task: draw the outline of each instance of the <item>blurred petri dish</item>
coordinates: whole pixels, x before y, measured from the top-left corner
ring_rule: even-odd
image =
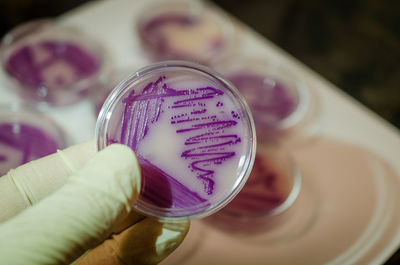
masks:
[[[232,201],[217,213],[205,219],[207,223],[225,232],[240,234],[252,234],[265,231],[285,222],[286,215],[284,214],[292,205],[298,197],[301,187],[301,174],[291,155],[282,146],[268,145],[263,146],[258,144],[254,165],[249,178],[244,187]]]
[[[4,175],[10,170],[28,162],[53,153],[65,147],[64,135],[60,128],[49,118],[44,114],[32,107],[15,104],[13,105],[0,105],[0,176]]]
[[[73,27],[58,24],[52,20],[43,19],[25,23],[13,29],[3,37],[1,44],[0,51],[3,73],[10,82],[12,88],[24,99],[30,102],[40,102],[55,106],[64,106],[73,104],[87,98],[90,94],[94,92],[107,77],[109,69],[109,61],[104,48],[96,41],[78,29]]]
[[[157,1],[150,4],[140,13],[142,14],[136,22],[136,29],[143,48],[153,61],[168,60],[188,60],[207,65],[213,61],[227,56],[232,49],[234,41],[233,41],[235,33],[233,25],[229,18],[221,14],[217,14],[211,9],[196,1]]]
[[[304,138],[309,136],[307,127],[316,120],[312,118],[315,113],[315,97],[310,88],[302,79],[297,76],[284,66],[263,60],[238,56],[238,57],[225,60],[216,63],[213,67],[227,78],[242,94],[246,100],[252,112],[255,123],[257,133],[258,141],[262,141],[275,142],[280,140],[287,141],[289,137],[294,138]]]
[[[256,143],[254,124],[248,107],[239,92],[221,76],[208,68],[194,63],[179,61],[166,61],[143,68],[117,86],[107,99],[100,112],[96,127],[97,148],[100,150],[113,143],[125,144],[137,153],[142,172],[142,181],[141,194],[134,207],[140,212],[161,218],[196,218],[206,216],[220,209],[234,197],[244,184],[250,172],[254,160]]]

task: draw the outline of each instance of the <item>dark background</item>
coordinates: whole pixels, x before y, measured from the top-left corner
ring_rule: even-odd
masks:
[[[328,0],[324,1],[316,0],[212,0],[218,5],[248,25],[285,50],[368,107],[398,128],[400,128],[400,0]],[[8,30],[22,22],[36,18],[57,16],[89,0],[0,0],[0,35],[5,34]],[[398,252],[386,265],[400,264],[400,253]]]
[[[244,1],[236,0],[215,0],[213,1],[234,15],[333,83],[396,126],[400,129],[400,1],[396,0],[330,0],[326,1],[314,0],[248,0]]]

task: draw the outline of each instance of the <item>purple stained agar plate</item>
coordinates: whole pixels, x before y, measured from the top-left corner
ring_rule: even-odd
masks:
[[[0,176],[4,175],[10,170],[28,162],[45,156],[51,154],[64,147],[64,135],[57,125],[49,118],[42,113],[33,108],[16,105],[7,105],[5,106],[0,106]]]
[[[113,143],[120,143],[131,147],[137,155],[141,167],[142,177],[141,195],[135,205],[136,209],[146,214],[162,218],[201,217],[211,214],[221,208],[233,198],[244,184],[250,172],[254,160],[256,141],[254,126],[250,111],[243,98],[237,90],[221,76],[210,69],[198,64],[181,61],[166,61],[143,68],[117,86],[107,99],[100,112],[96,127],[97,148],[100,150]]]
[[[248,180],[243,188],[235,198],[215,215],[209,217],[206,221],[214,226],[231,233],[254,233],[262,231],[274,225],[278,225],[286,220],[281,215],[291,207],[299,195],[301,187],[301,174],[291,155],[285,149],[280,146],[266,146],[258,145],[258,147],[253,168]]]
[[[296,109],[299,102],[299,95],[289,88],[279,80],[271,76],[267,76],[245,71],[238,72],[227,75],[227,79],[235,85],[243,95],[250,106],[255,117],[257,117],[256,123],[263,127],[269,127],[282,121],[289,117]]]
[[[276,64],[268,63],[255,59],[237,57],[239,58],[221,61],[212,67],[224,75],[242,94],[246,100],[252,112],[257,132],[258,137],[263,138],[267,135],[270,137],[277,133],[288,132],[296,127],[306,120],[307,115],[310,111],[310,92],[308,86],[299,78],[283,66]],[[270,139],[278,139],[274,137]]]
[[[22,97],[32,102],[46,102],[51,105],[55,106],[70,105],[85,98],[95,91],[106,77],[108,72],[107,59],[104,50],[100,45],[85,34],[72,27],[57,25],[50,20],[39,20],[24,24],[10,31],[2,40],[1,49],[2,68],[4,73]]]
[[[198,62],[206,65],[219,58],[226,56],[230,51],[233,45],[234,29],[230,19],[202,5],[201,3],[192,1],[173,1],[167,3],[163,1],[147,6],[138,20],[136,27],[143,49],[156,61],[163,60],[188,60]]]

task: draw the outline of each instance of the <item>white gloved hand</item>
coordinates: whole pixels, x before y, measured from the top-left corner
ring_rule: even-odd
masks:
[[[164,222],[140,215],[131,209],[138,195],[140,184],[140,172],[138,163],[134,154],[128,147],[121,145],[112,145],[95,154],[94,143],[90,141],[67,149],[52,155],[29,163],[9,172],[6,176],[0,177],[0,264],[68,264],[80,257],[76,264],[156,264],[168,255],[181,243],[189,228],[189,221],[171,222]],[[91,250],[82,256],[89,248]],[[30,209],[22,210],[33,205]]]

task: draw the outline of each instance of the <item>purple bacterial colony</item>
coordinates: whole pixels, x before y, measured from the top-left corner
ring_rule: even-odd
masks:
[[[30,125],[19,123],[0,123],[0,176],[4,175],[11,169],[35,159],[51,154],[57,151],[58,148],[61,148],[53,137],[41,130]]]
[[[227,79],[235,85],[245,98],[252,112],[255,123],[257,128],[273,127],[277,123],[291,115],[296,109],[298,102],[296,95],[291,94],[285,86],[277,80],[272,78],[251,73],[242,72],[236,74],[228,75]]]
[[[53,93],[52,89],[68,89],[79,81],[95,74],[99,71],[99,61],[92,55],[82,48],[72,43],[61,41],[44,40],[38,43],[24,45],[15,50],[10,56],[5,63],[5,69],[8,74],[17,80],[23,85],[32,89],[32,93],[39,93],[40,97],[45,98],[51,101],[53,97],[57,97]],[[44,88],[48,91],[42,91],[40,95],[40,88]]]
[[[116,139],[107,138],[107,145],[116,142],[124,144],[132,148],[137,154],[142,170],[143,179],[141,193],[142,200],[150,203],[159,207],[172,209],[194,207],[200,204],[204,207],[210,206],[206,196],[213,196],[217,189],[225,189],[216,186],[215,177],[215,169],[222,166],[224,162],[233,158],[238,150],[236,146],[241,143],[241,137],[230,130],[237,125],[241,115],[233,111],[223,115],[225,105],[223,99],[226,95],[219,89],[209,86],[186,89],[175,89],[167,84],[168,78],[162,76],[144,87],[140,94],[133,90],[122,101],[124,109],[120,131],[120,137]],[[193,191],[180,182],[176,176],[171,176],[142,156],[138,147],[140,142],[148,136],[151,130],[164,130],[153,126],[159,122],[161,115],[168,115],[169,122],[168,126],[172,126],[180,145],[184,146],[181,157],[172,159],[183,159],[193,176],[202,186],[202,196],[197,192]],[[215,105],[211,106],[220,112],[213,113],[210,109],[210,102]],[[165,141],[174,140],[165,138]],[[182,176],[188,178],[192,176]]]

